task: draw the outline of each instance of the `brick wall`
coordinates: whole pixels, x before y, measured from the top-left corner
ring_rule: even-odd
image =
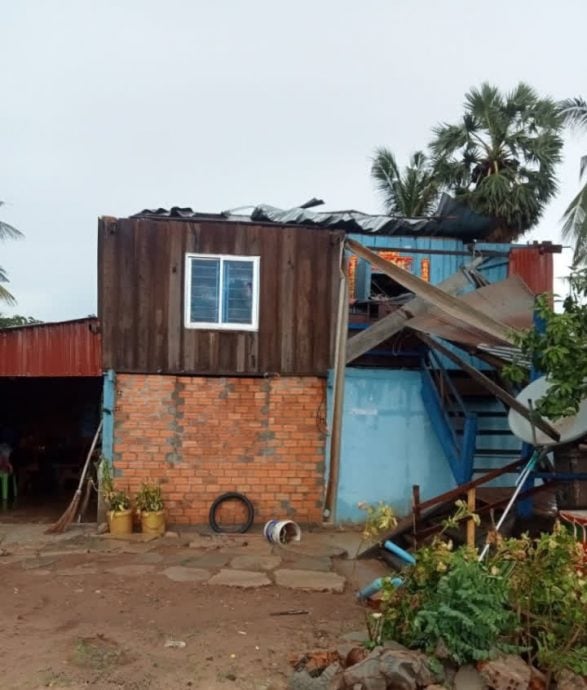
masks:
[[[114,443],[114,466],[118,484],[134,493],[143,480],[162,481],[170,524],[201,524],[207,522],[210,504],[221,492],[234,491],[245,493],[254,504],[257,523],[276,517],[289,516],[301,522],[321,521],[324,474],[324,446],[325,382],[318,378],[213,378],[118,374],[117,379]]]

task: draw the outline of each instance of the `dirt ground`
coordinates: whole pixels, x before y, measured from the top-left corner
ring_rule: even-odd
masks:
[[[363,629],[364,614],[355,598],[352,584],[348,584],[342,594],[293,590],[272,585],[259,588],[245,589],[189,582],[175,582],[162,575],[161,568],[185,561],[186,554],[207,552],[190,549],[186,539],[163,539],[153,543],[114,544],[112,540],[100,540],[83,535],[66,542],[37,544],[34,540],[0,542],[0,573],[2,580],[0,644],[2,663],[2,690],[70,689],[85,688],[139,690],[173,690],[181,688],[264,690],[285,688],[290,671],[288,656],[335,645],[346,631]],[[123,575],[110,572],[113,567],[142,565],[146,563],[157,563],[156,570],[135,574],[132,567]],[[292,608],[309,612],[302,615],[272,615]],[[348,573],[353,570],[348,562],[342,564]],[[166,646],[174,642],[186,643],[178,647]]]

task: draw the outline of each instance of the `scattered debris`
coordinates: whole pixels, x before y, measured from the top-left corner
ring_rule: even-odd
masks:
[[[306,615],[310,613],[308,610],[300,609],[292,609],[288,610],[275,612],[270,613],[271,616],[279,616],[302,615]]]
[[[182,649],[186,647],[186,642],[182,640],[175,640],[169,639],[164,643],[164,647],[167,648],[173,648]]]
[[[265,537],[270,543],[277,544],[287,544],[293,541],[297,542],[301,541],[301,529],[298,524],[291,520],[270,520],[265,525],[263,529],[263,533]]]

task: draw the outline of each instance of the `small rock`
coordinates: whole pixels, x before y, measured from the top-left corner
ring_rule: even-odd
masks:
[[[507,655],[496,658],[496,659],[478,664],[478,669],[483,678],[493,690],[527,690],[531,679],[531,669],[520,657],[513,655]],[[575,685],[573,690],[577,690]]]
[[[361,630],[357,631],[353,631],[346,633],[342,636],[342,639],[349,642],[365,642],[369,640],[369,636],[366,630]]]
[[[380,671],[387,681],[388,686],[404,690],[415,690],[420,687],[435,683],[438,679],[431,671],[428,665],[428,657],[421,652],[410,650],[392,650],[384,649],[380,654]]]
[[[291,569],[327,572],[331,570],[332,564],[331,559],[328,557],[308,556],[304,555],[293,559],[288,558],[287,567]]]
[[[179,538],[179,533],[175,531],[166,531],[164,535],[165,538]]]
[[[212,551],[199,556],[191,556],[181,561],[181,565],[199,568],[208,568],[215,569],[224,567],[229,562],[229,556],[216,551]]]
[[[24,570],[45,569],[50,565],[55,564],[55,559],[47,558],[40,557],[40,558],[29,559],[22,562],[22,567]]]
[[[172,566],[163,570],[162,574],[172,581],[179,582],[202,582],[208,580],[210,576],[210,572],[204,569],[191,568],[180,566]]]
[[[342,668],[339,663],[333,663],[318,675],[314,675],[305,670],[298,671],[294,671],[289,679],[288,686],[288,690],[337,690],[344,687],[342,684]]]
[[[280,586],[308,591],[324,591],[338,593],[343,593],[346,580],[342,576],[329,572],[312,571],[306,570],[281,569],[275,571],[274,575],[276,584]]]
[[[529,687],[529,690],[546,690],[547,686],[547,679],[546,675],[534,666],[530,666],[531,670],[531,679]]]
[[[587,690],[587,678],[578,675],[569,670],[564,670],[556,675],[557,685],[557,690]]]
[[[343,675],[344,687],[349,688],[353,688],[357,686],[366,690],[387,690],[387,682],[380,670],[378,654],[371,653],[371,655],[361,662],[345,670]]]
[[[96,529],[97,534],[104,534],[108,532],[108,524],[105,522],[103,522],[98,525],[97,530]]]
[[[220,585],[245,588],[256,588],[272,584],[265,574],[260,572],[228,569],[223,569],[209,580],[208,584],[213,585]]]
[[[175,640],[169,639],[164,643],[164,647],[167,648],[177,648],[181,649],[186,647],[186,642],[182,640]]]
[[[473,665],[465,665],[458,670],[453,680],[454,690],[487,690],[487,684],[478,670]]]
[[[107,572],[121,576],[129,576],[133,577],[145,575],[152,572],[156,567],[152,565],[134,565],[125,565],[117,566],[107,569]]]
[[[230,564],[234,569],[253,570],[272,570],[281,564],[281,558],[277,556],[247,555],[240,555],[242,556],[237,556],[231,560]]]

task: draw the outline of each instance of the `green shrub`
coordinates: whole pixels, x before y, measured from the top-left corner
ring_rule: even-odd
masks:
[[[570,670],[581,675],[587,675],[587,580],[585,576],[582,549],[569,531],[557,526],[552,534],[544,534],[536,541],[526,536],[516,539],[499,539],[487,561],[479,564],[477,552],[465,547],[453,550],[451,543],[439,539],[417,551],[417,564],[405,570],[404,585],[397,589],[388,586],[383,595],[383,636],[413,648],[423,649],[461,664],[487,659],[499,652],[522,652],[528,661],[547,671]]]

